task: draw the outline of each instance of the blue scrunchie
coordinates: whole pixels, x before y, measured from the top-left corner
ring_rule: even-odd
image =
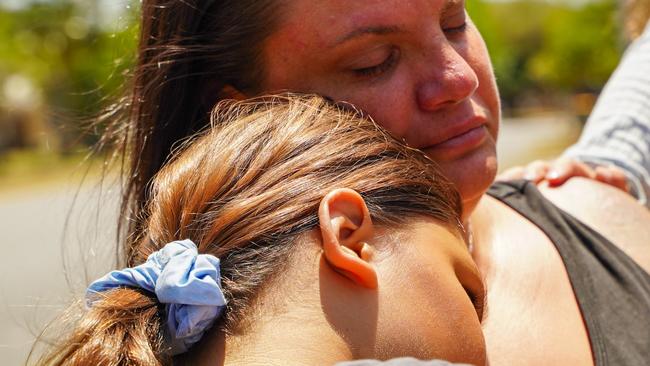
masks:
[[[172,339],[172,355],[183,353],[200,340],[203,334],[223,312],[227,303],[221,288],[219,259],[211,255],[199,254],[196,246],[190,239],[168,243],[162,249],[150,255],[144,263],[135,267],[111,272],[90,285],[86,292],[86,303],[88,307],[101,298],[98,293],[119,287],[136,287],[154,293],[160,302],[166,304],[168,328]]]

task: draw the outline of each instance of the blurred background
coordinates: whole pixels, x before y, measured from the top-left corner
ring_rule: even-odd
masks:
[[[50,320],[65,309],[72,299],[80,296],[88,280],[106,272],[114,263],[115,230],[119,189],[118,175],[104,157],[90,154],[103,126],[93,124],[93,118],[120,96],[135,57],[139,0],[0,0],[0,231],[2,235],[0,265],[0,361],[3,365],[23,364],[35,338]],[[491,54],[504,106],[504,120],[499,144],[501,168],[528,162],[534,158],[551,158],[575,141],[602,87],[617,64],[626,45],[622,29],[620,5],[616,0],[499,1],[467,0],[469,13],[483,34]]]

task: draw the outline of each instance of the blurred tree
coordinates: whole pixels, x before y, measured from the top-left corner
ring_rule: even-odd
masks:
[[[125,75],[133,63],[137,38],[138,0],[48,0],[44,1],[28,1],[27,5],[11,10],[0,6],[0,106],[30,100],[34,110],[45,110],[46,121],[60,130],[65,124],[64,147],[77,140],[82,124],[80,116],[90,117],[100,111],[119,91]],[[593,0],[582,5],[572,2],[533,0],[499,1],[467,0],[468,11],[483,34],[491,54],[504,105],[508,107],[519,107],[531,96],[548,95],[559,96],[581,91],[595,91],[601,88],[619,60],[621,47],[616,0]],[[99,3],[112,4],[119,3],[124,5],[123,18],[112,21],[117,27],[107,28]],[[84,142],[93,143],[93,137],[86,136]]]
[[[123,81],[122,75],[132,65],[137,32],[136,25],[137,13],[133,10],[124,14],[127,18],[114,20],[123,24],[117,29],[109,29],[99,26],[96,6],[89,6],[77,1],[53,0],[46,2],[35,2],[16,10],[0,9],[0,85],[4,86],[3,104],[9,111],[12,107],[7,99],[15,90],[10,82],[18,77],[28,81],[42,98],[34,98],[34,108],[38,108],[38,99],[44,100],[47,120],[63,133],[65,149],[77,140],[82,128],[82,116],[90,116],[98,112],[105,104],[105,99],[115,95]],[[85,143],[92,143],[93,137],[85,136]]]
[[[484,0],[467,0],[468,12],[484,37],[490,53],[505,107],[520,107],[529,96],[553,96],[558,100],[563,95],[581,91],[598,91],[604,84],[618,62],[622,50],[616,0],[594,0],[581,5],[571,2],[553,2],[538,0],[525,0],[492,2]]]
[[[547,90],[579,91],[583,90],[596,91],[601,88],[617,65],[620,58],[621,48],[621,35],[616,3],[612,1],[598,1],[588,3],[584,6],[579,8],[563,7],[554,7],[545,19],[542,25],[542,32],[544,41],[538,51],[530,60],[528,67],[528,71],[532,78]]]

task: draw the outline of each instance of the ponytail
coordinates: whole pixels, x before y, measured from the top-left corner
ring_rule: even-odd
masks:
[[[73,333],[60,344],[56,352],[42,358],[38,365],[46,366],[83,365],[130,365],[134,366],[171,365],[171,355],[164,339],[164,307],[151,294],[141,290],[126,288],[118,288],[106,292],[82,317]]]

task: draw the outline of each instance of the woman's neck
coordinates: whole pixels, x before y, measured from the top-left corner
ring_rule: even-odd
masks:
[[[485,200],[484,199],[487,195],[486,191],[482,191],[481,193],[473,197],[467,198],[463,198],[462,203],[462,219],[464,224],[470,221],[474,215],[474,213]]]

